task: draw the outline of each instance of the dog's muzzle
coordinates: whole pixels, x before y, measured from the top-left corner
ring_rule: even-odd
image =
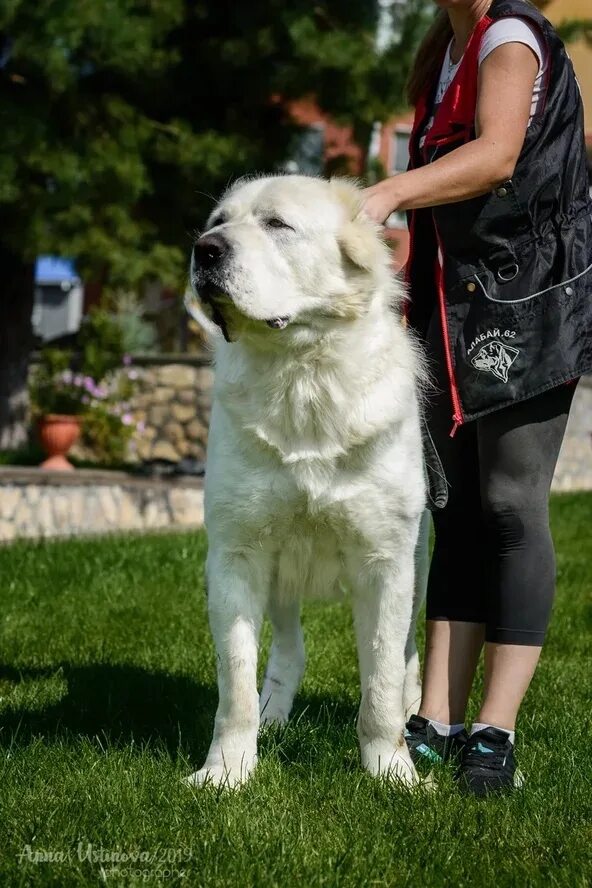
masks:
[[[192,261],[192,283],[203,302],[209,306],[212,311],[212,319],[220,328],[226,340],[230,342],[227,326],[223,316],[220,303],[225,299],[232,299],[225,291],[222,283],[221,268],[231,253],[231,245],[220,233],[204,234],[194,243]],[[270,329],[284,329],[292,319],[288,316],[279,316],[263,320]]]
[[[223,289],[219,284],[219,274],[221,265],[230,253],[230,243],[220,234],[212,233],[201,236],[194,244],[192,254],[192,284],[203,302],[211,308],[213,321],[221,330],[227,342],[231,341],[228,331],[227,325],[219,306],[219,298],[223,293]]]

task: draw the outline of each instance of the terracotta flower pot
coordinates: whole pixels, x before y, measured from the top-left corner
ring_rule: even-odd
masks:
[[[80,436],[80,417],[74,416],[49,414],[40,418],[38,424],[38,431],[41,444],[48,457],[40,466],[45,469],[63,471],[73,470],[74,466],[66,459],[66,455],[72,446]]]

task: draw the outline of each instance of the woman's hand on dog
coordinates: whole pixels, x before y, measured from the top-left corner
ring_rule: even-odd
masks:
[[[383,180],[370,187],[367,188],[362,191],[362,207],[364,211],[372,220],[381,225],[384,225],[389,216],[399,208],[400,202],[396,180],[399,176],[395,176]]]

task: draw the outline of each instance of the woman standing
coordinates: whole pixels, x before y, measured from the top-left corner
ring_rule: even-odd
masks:
[[[380,224],[395,210],[409,210],[411,245],[407,273],[409,288],[408,321],[424,340],[438,391],[428,405],[427,420],[448,480],[448,505],[434,514],[435,540],[427,592],[427,645],[421,706],[407,724],[407,741],[415,761],[459,757],[457,777],[462,788],[477,795],[509,790],[517,783],[514,750],[516,716],[539,659],[554,594],[555,562],[548,515],[549,491],[577,379],[592,368],[592,219],[588,188],[581,98],[570,60],[550,23],[526,0],[436,0],[442,10],[420,48],[410,80],[410,97],[416,109],[409,170],[364,191],[365,211]],[[485,649],[485,691],[477,721],[466,734],[465,711],[482,645]]]

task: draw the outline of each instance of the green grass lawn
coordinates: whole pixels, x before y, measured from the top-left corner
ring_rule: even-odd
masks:
[[[578,886],[592,885],[592,495],[568,495],[553,499],[553,522],[558,555],[558,595],[546,650],[519,721],[519,763],[527,777],[527,786],[512,797],[480,801],[459,797],[447,769],[441,770],[436,793],[408,793],[373,780],[360,770],[355,728],[358,693],[357,670],[349,608],[344,603],[306,605],[303,613],[308,652],[307,672],[290,727],[262,737],[260,764],[253,781],[240,793],[189,790],[180,779],[202,761],[208,745],[216,701],[214,656],[207,626],[203,578],[205,536],[188,534],[14,545],[0,549],[0,886],[69,885],[316,886]]]

